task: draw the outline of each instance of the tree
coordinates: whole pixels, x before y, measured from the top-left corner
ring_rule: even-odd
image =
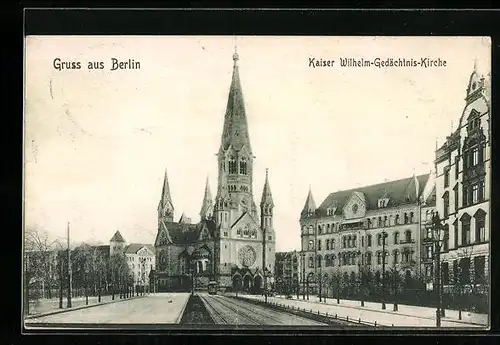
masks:
[[[127,264],[125,255],[122,253],[114,253],[109,260],[109,267],[112,285],[113,285],[113,293],[119,292],[119,297],[122,298],[126,295],[126,290],[129,283],[129,277],[131,273]]]
[[[52,250],[53,243],[50,240],[47,232],[40,229],[35,226],[30,226],[25,228],[24,237],[24,266],[25,302],[26,312],[29,312],[29,301],[32,300],[36,301],[39,298],[45,296],[45,289],[48,288],[50,298],[51,296],[50,289],[52,285],[53,272],[54,266],[54,254]]]
[[[389,284],[389,288],[394,301],[393,310],[396,311],[398,310],[398,295],[401,288],[402,283],[403,279],[402,279],[400,271],[396,266],[395,263],[389,270],[387,273],[388,280]]]
[[[341,303],[340,302],[340,295],[344,285],[343,282],[343,277],[341,272],[340,269],[334,272],[330,281],[331,288],[333,293],[337,300],[337,304]]]

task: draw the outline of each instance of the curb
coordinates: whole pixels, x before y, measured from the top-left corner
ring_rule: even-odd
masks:
[[[107,302],[91,304],[78,307],[70,308],[59,310],[44,313],[33,315],[29,315],[24,317],[25,320],[28,320],[42,317],[54,315],[83,309],[111,304],[119,302],[128,301],[139,298],[146,297],[144,296],[134,296],[134,297],[123,299],[112,300]]]
[[[368,311],[380,312],[382,313],[396,315],[412,317],[423,319],[431,320],[435,320],[435,318],[424,316],[413,315],[400,313],[386,310],[376,310],[371,308],[354,306],[348,306],[340,304],[331,304],[315,302],[308,302],[295,299],[292,299],[292,301],[298,301],[307,303],[311,303],[323,305],[329,305],[335,307],[335,306],[354,309]],[[470,322],[443,317],[442,320],[446,321],[472,325],[479,326],[487,327],[489,326],[482,323]],[[274,297],[277,298],[284,299],[286,298],[280,297]]]
[[[188,298],[187,298],[185,303],[183,307],[182,307],[178,317],[176,319],[176,324],[180,324],[180,320],[181,321],[186,307],[192,295],[190,294]]]

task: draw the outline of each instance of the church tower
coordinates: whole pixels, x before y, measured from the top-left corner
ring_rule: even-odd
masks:
[[[204,197],[202,202],[202,206],[200,212],[200,220],[204,220],[211,219],[213,214],[213,202],[208,179],[207,175]]]
[[[267,248],[266,244],[268,239],[273,237],[273,211],[274,205],[271,190],[269,184],[268,174],[268,170],[266,168],[266,176],[265,183],[263,189],[261,201],[260,205],[261,215],[261,227],[263,234],[263,240],[262,263],[262,267],[268,269],[269,269],[266,258]]]
[[[238,218],[243,214],[247,212],[252,216],[256,215],[252,189],[253,156],[249,138],[248,127],[243,97],[238,68],[238,55],[236,51],[233,55],[233,72],[225,115],[220,148],[218,154],[218,187],[216,207],[218,211],[216,212],[217,222],[222,223],[220,218],[223,207],[229,213],[229,216],[233,221]],[[224,201],[221,206],[220,201],[227,197],[227,207]]]
[[[165,222],[173,222],[174,214],[174,209],[171,197],[167,173],[167,170],[165,170],[165,174],[161,198],[157,209],[158,213],[158,226],[160,226],[161,219]]]

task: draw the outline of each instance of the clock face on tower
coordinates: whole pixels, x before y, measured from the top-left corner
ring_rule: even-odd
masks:
[[[247,267],[251,266],[255,263],[256,259],[256,253],[253,247],[246,245],[239,250],[238,254],[238,258],[241,265]]]

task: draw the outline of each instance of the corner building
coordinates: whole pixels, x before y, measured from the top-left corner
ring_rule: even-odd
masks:
[[[373,274],[376,279],[381,279],[384,259],[386,274],[392,267],[405,276],[419,276],[421,268],[421,208],[423,204],[431,203],[435,182],[430,173],[394,181],[331,193],[317,208],[311,191],[310,190],[300,217],[302,258],[303,272],[300,272],[302,286],[306,281],[311,293],[318,292],[318,281],[327,282],[340,275],[346,280],[356,281],[361,270],[367,270]],[[386,235],[384,243],[384,231]]]
[[[491,167],[491,98],[490,75],[486,77],[479,75],[475,65],[466,88],[464,109],[460,117],[458,128],[446,138],[445,143],[436,150],[435,166],[436,170],[436,186],[437,202],[436,207],[441,219],[444,219],[444,241],[441,251],[441,268],[444,290],[451,292],[459,286],[466,290],[484,293],[488,281],[490,242],[490,213]]]
[[[194,224],[183,215],[179,221],[174,222],[174,207],[170,193],[168,178],[166,173],[160,202],[158,208],[158,231],[155,243],[157,258],[157,270],[156,275],[158,291],[189,290],[194,281],[195,288],[205,288],[210,280],[218,281],[221,288],[243,290],[258,292],[272,281],[275,257],[275,234],[273,226],[273,212],[274,206],[267,169],[259,210],[254,200],[253,179],[253,166],[254,158],[249,135],[248,126],[238,68],[238,54],[233,55],[234,65],[218,155],[218,184],[216,196],[212,199],[210,188],[207,182],[200,212],[200,223]]]

